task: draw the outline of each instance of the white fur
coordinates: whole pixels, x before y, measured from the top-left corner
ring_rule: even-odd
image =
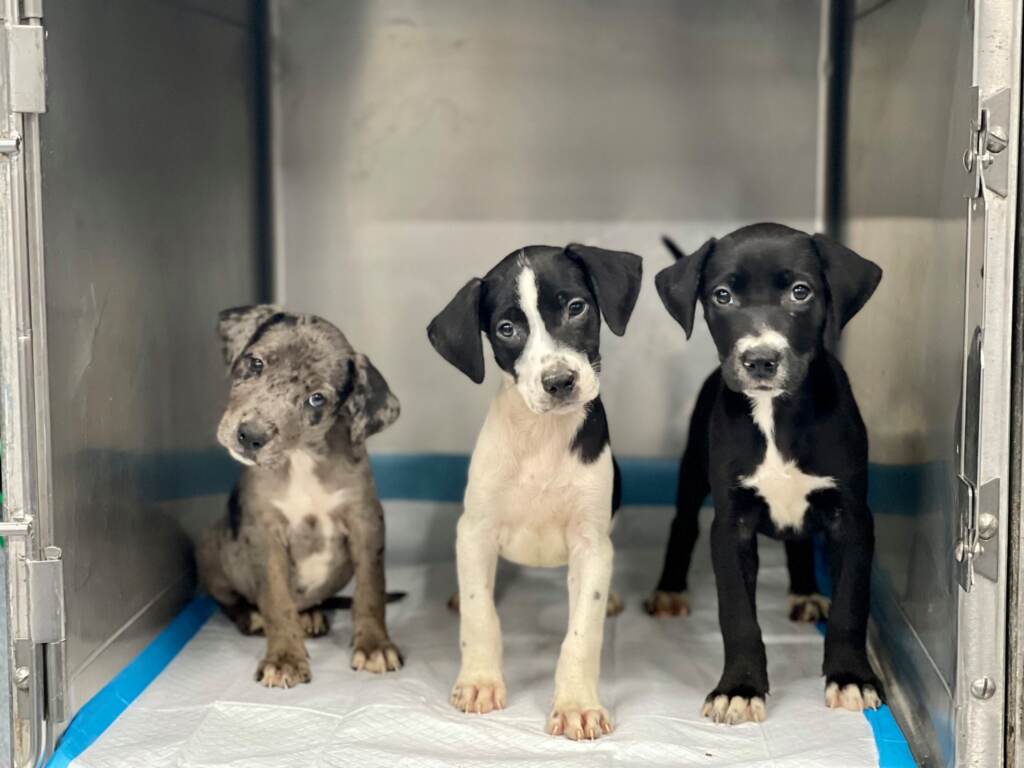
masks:
[[[836,483],[833,477],[809,475],[801,471],[795,462],[784,458],[779,451],[775,441],[773,406],[774,393],[770,392],[747,393],[751,403],[753,420],[765,437],[766,445],[765,453],[761,463],[751,475],[739,479],[743,487],[754,489],[768,505],[770,517],[778,528],[801,529],[807,508],[807,496],[814,491],[836,487]]]
[[[333,573],[334,549],[332,542],[348,535],[338,517],[330,514],[349,499],[350,492],[343,488],[331,491],[326,489],[317,476],[315,459],[304,451],[295,451],[289,455],[289,478],[283,494],[270,501],[282,514],[291,530],[304,525],[307,517],[313,516],[317,519],[319,530],[325,541],[325,546],[320,551],[301,560],[296,563],[296,584],[310,592],[323,585]]]
[[[736,341],[735,346],[737,354],[741,354],[755,347],[768,347],[777,351],[781,352],[789,348],[789,343],[785,336],[777,331],[770,329],[763,329],[757,334],[745,335]]]
[[[576,373],[577,379],[576,398],[572,407],[578,410],[578,405],[593,400],[599,394],[599,380],[589,361],[584,353],[560,343],[550,335],[540,313],[537,279],[533,269],[524,263],[516,282],[520,307],[527,319],[529,330],[526,344],[515,364],[515,368],[521,393],[528,407],[536,413],[543,413],[553,406],[542,385],[542,376],[545,371],[560,363]],[[596,307],[587,307],[586,312],[596,311]]]
[[[612,547],[609,535],[613,476],[611,451],[607,447],[594,463],[584,464],[571,449],[571,442],[586,416],[582,406],[571,413],[536,414],[526,405],[518,387],[506,379],[492,404],[473,453],[465,499],[465,509],[458,526],[457,551],[460,598],[462,665],[454,696],[469,688],[504,691],[500,626],[493,601],[494,575],[498,556],[529,566],[556,566],[568,563],[570,620],[556,671],[554,709],[560,713],[600,709],[597,687],[605,614],[612,569]]]

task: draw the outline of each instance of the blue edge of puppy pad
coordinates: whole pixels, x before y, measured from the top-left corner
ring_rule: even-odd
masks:
[[[192,600],[158,636],[109,683],[85,704],[72,720],[47,764],[48,768],[65,768],[100,736],[160,673],[217,610],[216,603],[206,595]],[[468,457],[463,455],[430,455],[393,454],[370,457],[381,499],[445,502],[461,502],[468,468]],[[628,458],[620,460],[625,505],[674,505],[678,463],[674,460]],[[888,706],[884,705],[878,710],[864,712],[874,735],[881,768],[910,768],[916,765],[907,742]],[[906,494],[908,483],[914,484],[915,472],[899,467],[881,467],[876,465],[871,468],[872,497],[897,491]],[[233,467],[223,474],[211,473],[207,464],[205,488],[191,488],[192,493],[183,494],[179,488],[175,497],[225,491],[237,470]],[[830,579],[823,549],[816,541],[816,568],[819,585],[825,595],[830,595]],[[891,505],[885,507],[897,510],[905,505]],[[824,634],[825,624],[820,623],[817,628]]]

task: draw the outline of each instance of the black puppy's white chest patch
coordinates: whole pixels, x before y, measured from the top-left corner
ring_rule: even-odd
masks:
[[[785,458],[779,450],[775,438],[773,397],[768,393],[750,396],[752,419],[765,438],[765,452],[761,462],[752,473],[739,479],[740,486],[755,491],[767,505],[771,520],[777,528],[798,530],[802,528],[808,505],[808,497],[812,492],[836,488],[836,480],[832,477],[807,474],[800,469],[795,461]]]

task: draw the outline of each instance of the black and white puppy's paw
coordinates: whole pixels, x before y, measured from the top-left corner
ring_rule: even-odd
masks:
[[[749,686],[737,686],[726,690],[717,688],[708,695],[703,706],[702,715],[717,723],[736,725],[748,722],[760,723],[766,721],[766,692],[758,691]]]
[[[789,619],[794,622],[801,623],[815,623],[828,620],[831,605],[831,601],[825,596],[816,593],[807,595],[789,594],[787,601]]]
[[[655,591],[651,596],[644,600],[644,609],[650,615],[656,617],[687,617],[690,613],[689,601],[687,592],[675,592]]]
[[[825,704],[832,709],[844,709],[855,712],[861,712],[868,709],[876,710],[884,704],[884,695],[882,686],[874,676],[865,677],[852,674],[837,674],[827,676],[825,692]]]

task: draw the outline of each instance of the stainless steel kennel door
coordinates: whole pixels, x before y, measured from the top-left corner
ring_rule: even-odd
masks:
[[[851,247],[882,264],[886,276],[865,317],[852,326],[844,354],[872,437],[872,496],[878,542],[873,596],[879,643],[895,682],[890,697],[927,765],[1003,766],[1006,725],[1007,488],[1009,449],[1010,334],[1019,100],[1019,3],[1001,0],[965,4],[946,0],[872,0],[858,3],[852,19],[847,137],[842,214],[843,234]]]

